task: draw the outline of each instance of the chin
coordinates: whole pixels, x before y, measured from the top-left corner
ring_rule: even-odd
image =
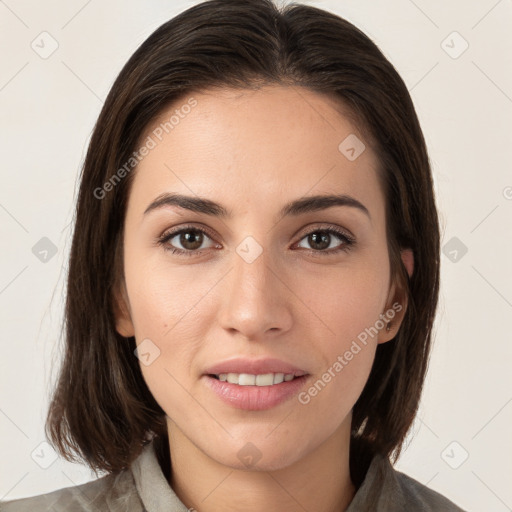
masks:
[[[263,437],[260,443],[258,440],[232,443],[236,445],[231,449],[216,453],[206,452],[208,456],[223,465],[235,470],[248,471],[275,471],[284,469],[291,465],[304,456],[303,450],[297,450],[297,442],[290,442],[290,446],[283,446],[279,440],[279,450],[276,449],[276,438],[271,441]],[[228,448],[224,445],[224,449]]]

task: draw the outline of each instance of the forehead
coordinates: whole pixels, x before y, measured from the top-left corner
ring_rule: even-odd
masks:
[[[131,194],[142,201],[152,201],[160,192],[175,191],[209,197],[225,204],[234,196],[237,201],[262,206],[261,200],[271,201],[281,196],[281,202],[286,202],[286,198],[318,193],[347,193],[377,205],[383,201],[377,177],[378,163],[375,155],[369,144],[344,112],[343,104],[326,95],[316,93],[306,88],[291,86],[267,86],[258,90],[216,89],[188,94],[166,108],[147,128],[138,143],[152,147],[136,168]]]

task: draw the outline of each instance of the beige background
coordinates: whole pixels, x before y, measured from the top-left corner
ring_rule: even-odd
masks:
[[[414,425],[408,447],[396,467],[469,510],[512,511],[512,438],[511,333],[512,307],[512,37],[512,2],[508,0],[451,1],[401,0],[348,0],[303,2],[339,13],[367,33],[396,67],[411,91],[429,147],[443,228],[442,289],[435,344],[419,416]],[[112,82],[130,55],[156,27],[197,1],[56,0],[44,2],[0,1],[0,100],[1,160],[0,217],[2,248],[0,255],[0,332],[2,355],[0,362],[0,499],[11,499],[42,493],[92,479],[88,469],[57,460],[44,444],[43,424],[52,374],[52,358],[58,360],[57,344],[62,318],[63,289],[77,176],[93,125]],[[59,46],[47,57],[54,44]]]

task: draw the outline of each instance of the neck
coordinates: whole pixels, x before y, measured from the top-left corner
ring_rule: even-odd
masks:
[[[172,453],[170,484],[176,494],[185,505],[200,512],[213,512],[218,510],[244,512],[259,510],[270,512],[304,512],[304,510],[314,510],[318,512],[344,512],[353,499],[356,490],[350,478],[349,461],[350,427],[351,415],[331,436],[301,459],[286,467],[270,471],[254,470],[240,470],[220,463],[210,457],[193,444],[172,421],[168,419],[170,455]]]

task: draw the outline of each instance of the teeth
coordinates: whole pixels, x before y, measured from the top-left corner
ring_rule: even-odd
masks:
[[[221,374],[217,375],[220,381],[226,381],[230,383],[245,386],[249,385],[264,386],[268,386],[281,383],[284,381],[290,381],[294,379],[294,374],[275,373],[259,374],[261,375],[228,373],[226,374]]]

